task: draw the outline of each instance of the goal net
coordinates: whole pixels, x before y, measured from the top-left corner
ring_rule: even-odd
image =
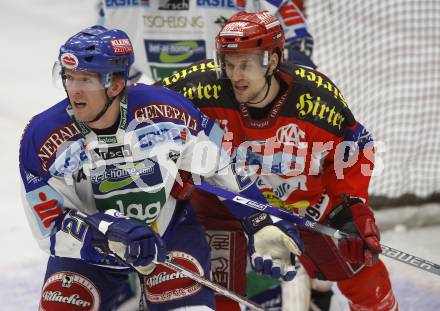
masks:
[[[376,141],[377,149],[376,171],[373,177],[370,189],[372,196],[395,199],[413,197],[424,199],[431,197],[437,198],[440,191],[440,0],[370,0],[304,0],[304,8],[315,43],[313,58],[320,70],[326,74],[337,84],[344,94],[356,118],[368,128]]]

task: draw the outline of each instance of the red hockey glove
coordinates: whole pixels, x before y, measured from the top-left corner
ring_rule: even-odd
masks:
[[[186,171],[179,170],[178,172],[178,176],[176,176],[176,181],[175,181],[170,193],[175,199],[180,200],[188,200],[192,193],[195,188],[192,178],[192,174]]]
[[[350,234],[350,237],[339,241],[339,248],[344,259],[351,263],[364,264],[371,267],[378,259],[378,254],[382,252],[380,244],[380,233],[375,221],[372,210],[358,198],[352,198],[348,196],[344,196],[341,203],[334,208],[327,217],[330,225],[335,228]]]

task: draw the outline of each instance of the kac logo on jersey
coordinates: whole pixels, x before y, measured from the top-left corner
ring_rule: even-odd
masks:
[[[301,140],[305,138],[305,132],[300,129],[297,124],[291,123],[286,125],[279,128],[276,133],[276,137],[277,141],[287,145],[292,145],[298,148],[300,148],[304,147],[305,142],[301,142]]]
[[[159,5],[158,9],[161,10],[176,10],[174,11],[183,10],[189,10],[189,0],[159,0]]]

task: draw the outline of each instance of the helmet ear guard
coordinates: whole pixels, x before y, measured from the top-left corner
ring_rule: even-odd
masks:
[[[104,88],[108,88],[111,84],[113,79],[113,73],[107,73],[103,74],[100,74],[100,78],[101,82],[104,87]]]

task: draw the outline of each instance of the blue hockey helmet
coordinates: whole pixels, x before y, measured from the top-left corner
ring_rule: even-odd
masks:
[[[108,29],[102,26],[96,25],[83,30],[71,37],[60,47],[58,59],[63,69],[67,69],[99,73],[104,81],[108,81],[113,73],[123,73],[124,79],[127,80],[129,75],[129,70],[134,61],[134,54],[132,45],[128,36],[125,32],[117,29]]]

